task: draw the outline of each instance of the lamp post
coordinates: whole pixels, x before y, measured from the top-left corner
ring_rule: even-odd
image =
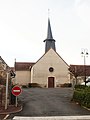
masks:
[[[86,57],[88,57],[88,50],[86,49],[82,49],[81,54],[83,58],[84,56],[84,77],[85,87],[86,85]]]

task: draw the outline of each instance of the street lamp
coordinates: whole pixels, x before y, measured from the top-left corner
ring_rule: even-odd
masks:
[[[84,56],[84,77],[85,87],[86,85],[86,57],[88,57],[89,53],[88,55],[88,50],[86,49],[82,49],[81,55],[82,55],[83,58]]]

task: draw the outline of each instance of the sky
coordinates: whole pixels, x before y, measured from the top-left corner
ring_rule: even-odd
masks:
[[[53,37],[56,41],[56,50],[59,55],[63,58],[68,65],[72,64],[79,65],[84,64],[84,57],[80,56],[83,49],[87,50],[87,51],[90,55],[90,0],[0,0],[0,55],[10,67],[15,65],[14,64],[15,58],[17,62],[36,62],[45,52],[45,43],[42,41],[45,40],[47,36],[48,15],[48,9],[50,9],[49,15]],[[90,57],[88,54],[88,57],[85,57],[86,63],[88,65],[90,65]]]

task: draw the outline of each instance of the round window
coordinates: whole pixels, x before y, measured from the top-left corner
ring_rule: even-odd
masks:
[[[54,70],[53,66],[52,68],[51,66],[49,69],[50,72],[53,72]]]

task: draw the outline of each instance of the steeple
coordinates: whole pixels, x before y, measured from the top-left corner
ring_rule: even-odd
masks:
[[[51,27],[50,23],[50,19],[48,17],[48,26],[47,35],[47,39],[53,39]]]
[[[45,44],[45,53],[51,48],[55,51],[56,51],[55,42],[55,40],[53,39],[51,27],[50,23],[50,19],[48,17],[48,25],[47,34],[47,38],[44,40]]]

